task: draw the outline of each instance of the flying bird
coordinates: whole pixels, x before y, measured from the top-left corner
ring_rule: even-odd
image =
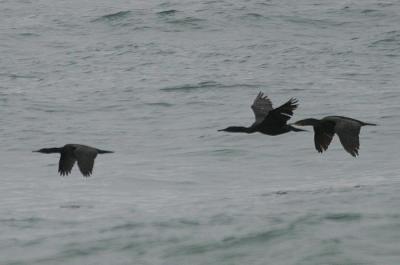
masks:
[[[84,177],[89,177],[92,173],[94,161],[98,154],[113,153],[113,151],[102,150],[92,147],[84,145],[78,144],[67,144],[62,147],[58,148],[43,148],[32,152],[46,153],[45,154],[55,153],[59,153],[61,154],[59,162],[59,166],[58,171],[61,176],[68,175],[71,171],[76,161],[80,170]]]
[[[363,122],[358,120],[346,117],[340,116],[328,116],[319,120],[312,118],[297,121],[292,125],[301,126],[313,126],[314,132],[314,141],[316,150],[320,153],[327,150],[329,145],[330,144],[335,133],[337,134],[344,149],[354,157],[358,156],[359,147],[360,147],[359,139],[359,135],[361,127],[366,125],[375,126],[377,124]]]
[[[271,100],[260,91],[253,103],[251,107],[254,113],[255,117],[255,121],[250,127],[236,126],[231,126],[226,128],[218,131],[249,133],[247,134],[258,132],[268,135],[278,135],[286,133],[292,131],[298,132],[299,131],[304,131],[306,130],[299,129],[287,124],[287,122],[293,114],[293,112],[298,106],[297,102],[299,102],[294,98],[292,98],[284,104],[279,107],[274,109]]]

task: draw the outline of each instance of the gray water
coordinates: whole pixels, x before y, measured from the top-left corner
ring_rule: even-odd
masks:
[[[400,123],[400,2],[363,0],[345,1],[302,0],[298,1],[173,1],[99,1],[1,0],[0,5],[0,138],[1,183],[0,188],[0,264],[100,264],[177,265],[214,264],[395,265],[400,264],[400,181],[399,177]],[[300,104],[292,120],[330,115],[343,115],[380,125],[362,128],[360,156],[355,159],[345,152],[336,137],[326,153],[319,155],[313,147],[313,131],[276,136],[231,134],[216,131],[229,125],[250,125],[254,119],[250,106],[258,91],[264,91],[277,106],[296,96]],[[58,155],[46,155],[30,152],[38,148],[61,146],[67,143],[83,143],[116,152],[97,157],[93,176],[85,180],[76,167],[67,178],[57,175]]]

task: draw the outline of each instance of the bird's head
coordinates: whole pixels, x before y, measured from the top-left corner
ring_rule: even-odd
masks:
[[[225,132],[229,131],[229,128],[231,127],[228,127],[224,129],[220,129],[217,131],[221,131]]]
[[[42,148],[42,149],[31,151],[33,152],[46,153],[46,148]]]

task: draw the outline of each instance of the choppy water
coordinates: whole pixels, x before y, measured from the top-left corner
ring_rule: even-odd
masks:
[[[400,91],[400,3],[396,1],[324,1],[312,0],[290,1],[58,1],[2,0],[0,4],[0,138],[1,183],[0,190],[0,264],[163,264],[167,265],[194,264],[305,264],[347,265],[364,264],[400,264],[400,184],[399,177]],[[258,90],[266,92],[277,106],[293,96],[301,102],[293,120],[335,114],[378,123],[379,127],[363,127],[361,134],[360,158],[355,159],[345,153],[336,138],[327,153],[321,155],[314,151],[312,133],[291,133],[275,137],[221,133],[216,130],[231,125],[249,125],[254,117],[249,107]],[[57,175],[58,156],[31,153],[35,148],[60,146],[66,143],[84,143],[117,152],[97,157],[93,177],[84,180],[75,167],[71,176],[62,178]]]

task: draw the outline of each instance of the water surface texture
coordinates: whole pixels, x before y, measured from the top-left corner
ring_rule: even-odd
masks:
[[[235,264],[314,265],[400,265],[400,183],[399,179],[400,121],[400,2],[363,0],[343,1],[300,0],[260,1],[155,1],[100,1],[1,0],[0,5],[0,160],[1,164],[0,207],[0,263],[6,265],[110,264],[165,265]],[[249,105],[260,90],[264,91],[277,106],[296,96],[300,104],[293,120],[330,115],[344,115],[380,125],[362,128],[360,156],[355,159],[345,152],[336,137],[326,153],[320,155],[313,149],[313,131],[276,136],[231,134],[216,131],[229,125],[250,125],[254,119]],[[117,152],[97,157],[93,177],[84,179],[76,167],[68,177],[57,176],[58,155],[47,155],[30,152],[39,148],[61,146],[67,143],[82,143]]]

